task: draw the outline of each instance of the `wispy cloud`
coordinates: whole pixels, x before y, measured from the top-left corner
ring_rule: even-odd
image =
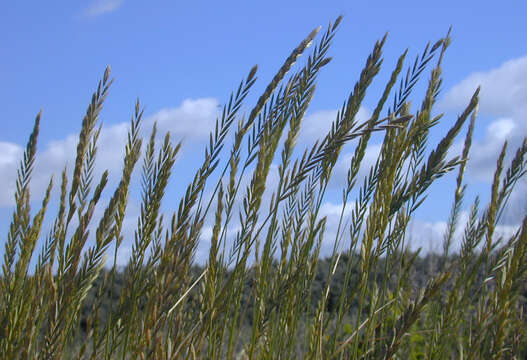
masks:
[[[92,17],[115,11],[120,8],[123,4],[125,0],[94,0],[88,8],[84,11],[84,15]]]

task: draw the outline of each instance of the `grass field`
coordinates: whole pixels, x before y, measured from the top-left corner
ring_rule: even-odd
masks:
[[[107,68],[89,104],[78,138],[75,167],[52,178],[41,205],[35,210],[30,199],[31,172],[34,167],[41,114],[37,116],[18,171],[12,220],[7,237],[0,281],[0,359],[195,359],[245,358],[250,359],[449,359],[508,359],[525,357],[525,322],[523,318],[527,256],[527,215],[511,238],[500,238],[495,231],[512,189],[526,171],[527,137],[518,149],[503,148],[497,162],[488,205],[473,201],[467,223],[458,221],[467,188],[464,179],[478,107],[479,88],[453,124],[437,144],[429,144],[429,134],[442,119],[432,113],[441,87],[441,64],[450,42],[449,34],[428,46],[414,61],[408,61],[406,51],[401,54],[368,121],[360,123],[355,119],[369,87],[380,70],[386,37],[376,42],[329,132],[297,157],[295,147],[304,116],[313,96],[319,72],[331,62],[328,52],[341,20],[340,16],[325,29],[316,28],[294,49],[247,114],[241,114],[258,72],[255,66],[232,92],[213,128],[202,161],[172,214],[161,214],[161,204],[181,146],[167,134],[162,143],[156,143],[156,127],[145,140],[141,136],[143,110],[138,100],[130,123],[120,180],[108,202],[101,201],[101,192],[107,187],[108,173],[94,178],[99,132],[99,116],[113,80]],[[408,223],[424,200],[431,184],[450,172],[457,180],[451,195],[453,200],[441,255],[424,285],[414,280],[421,257],[407,248]],[[319,256],[327,219],[319,214],[333,171],[343,147],[353,141],[356,145],[342,193],[343,206],[351,208],[351,216],[341,213],[332,256],[322,261]],[[141,177],[140,213],[127,267],[118,273],[117,265],[132,176]],[[372,133],[384,136],[380,155],[364,179],[358,176]],[[214,222],[206,266],[196,266],[194,256],[208,214]],[[408,101],[418,80],[429,81],[417,107]],[[451,159],[447,156],[457,135],[465,137],[463,151]],[[47,214],[53,186],[60,188],[57,214]],[[278,164],[278,184],[269,190],[267,180],[273,164]],[[53,216],[50,229],[42,229],[44,215]],[[269,207],[262,205],[265,191],[273,192]],[[514,152],[512,163],[504,163],[505,153]],[[233,241],[228,241],[228,230],[238,228]],[[296,61],[305,61],[298,71],[291,71]],[[94,210],[102,208],[104,216],[96,220]],[[462,239],[455,239],[456,229],[462,229]],[[454,250],[455,241],[461,242],[460,251]],[[83,315],[88,300],[91,311]]]

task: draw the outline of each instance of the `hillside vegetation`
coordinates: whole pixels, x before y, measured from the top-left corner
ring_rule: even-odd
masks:
[[[471,199],[468,222],[459,222],[467,188],[464,179],[476,118],[479,88],[456,119],[449,121],[433,113],[441,85],[442,61],[450,42],[449,34],[428,46],[408,65],[406,50],[399,56],[368,121],[358,123],[357,114],[370,85],[379,73],[386,36],[376,42],[329,132],[305,150],[295,148],[304,117],[315,91],[318,74],[330,64],[329,49],[342,18],[338,17],[317,39],[318,27],[293,50],[252,107],[245,103],[256,79],[256,67],[238,84],[219,114],[199,166],[172,213],[164,215],[160,209],[181,145],[168,134],[158,144],[156,126],[144,141],[141,136],[143,110],[138,100],[132,115],[122,161],[122,174],[116,188],[108,191],[108,171],[95,179],[100,114],[112,83],[109,67],[98,85],[82,121],[74,167],[51,179],[40,206],[32,210],[30,185],[41,118],[39,112],[17,173],[14,210],[5,245],[0,282],[0,358],[5,359],[294,359],[449,359],[507,359],[525,356],[525,323],[523,318],[527,256],[527,215],[510,238],[499,237],[496,228],[513,188],[526,171],[527,137],[515,152],[510,164],[505,163],[507,143],[499,155],[487,205]],[[456,179],[441,255],[422,257],[408,249],[408,225],[432,185],[450,172]],[[355,146],[342,193],[343,206],[335,236],[329,239],[320,209],[327,196],[329,182],[344,145]],[[141,178],[140,214],[133,239],[125,239],[123,233],[132,176]],[[363,179],[359,174],[372,133],[384,136],[379,157]],[[195,264],[196,248],[209,222],[212,227],[209,255],[204,266]],[[134,245],[126,267],[119,271],[116,263],[124,240]],[[452,124],[436,144],[429,144],[429,135],[441,120]],[[47,212],[55,182],[59,189],[58,212],[51,215]],[[322,260],[320,256],[322,241],[335,244],[332,256]],[[458,135],[465,137],[462,152],[452,157],[451,147]],[[276,163],[278,183],[270,188],[267,180]],[[412,92],[420,79],[427,88],[420,98]],[[52,217],[50,229],[43,229],[44,216]],[[303,55],[305,60],[298,70],[292,65]],[[102,201],[102,193],[110,192],[109,201]],[[268,207],[263,200],[268,194],[272,197]],[[416,107],[408,99],[421,99]],[[95,210],[104,214],[95,219]]]

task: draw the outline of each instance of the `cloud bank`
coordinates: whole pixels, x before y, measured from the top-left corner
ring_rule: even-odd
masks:
[[[505,62],[497,68],[484,72],[473,73],[450,89],[441,101],[439,107],[446,111],[454,111],[461,112],[468,102],[476,88],[481,85],[479,114],[481,118],[488,118],[492,119],[486,126],[486,133],[484,139],[474,139],[468,167],[468,174],[481,181],[489,182],[494,172],[497,157],[505,141],[507,139],[510,153],[519,146],[527,134],[527,56]],[[481,120],[477,121],[475,126],[482,126]],[[457,145],[461,148],[462,144]]]
[[[216,117],[218,104],[217,100],[209,98],[201,99],[186,99],[178,107],[163,109],[144,119],[142,126],[145,141],[147,141],[153,123],[157,121],[159,137],[163,137],[168,130],[175,141],[184,140],[185,144],[204,142],[213,126]],[[54,174],[57,180],[66,164],[69,173],[73,170],[78,136],[73,134],[61,139],[52,141],[43,146],[39,142],[37,153],[35,167],[32,175],[31,190],[33,194],[43,194],[50,178]],[[95,180],[107,168],[110,173],[110,180],[117,178],[120,174],[129,124],[124,122],[103,128],[99,136],[95,175]],[[21,145],[7,142],[0,142],[0,206],[5,207],[14,205],[14,197],[16,174],[24,149]],[[45,115],[42,122],[45,127]]]

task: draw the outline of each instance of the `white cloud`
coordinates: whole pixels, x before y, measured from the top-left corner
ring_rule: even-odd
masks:
[[[486,131],[483,138],[474,137],[467,167],[467,175],[471,178],[491,184],[496,167],[496,161],[505,141],[508,142],[507,156],[505,160],[505,169],[509,166],[514,153],[527,135],[527,56],[506,61],[498,67],[488,71],[473,73],[449,90],[441,101],[439,106],[446,111],[454,110],[460,112],[465,107],[477,86],[481,84],[479,116],[476,122],[476,127],[486,126]],[[518,188],[511,200],[511,206],[517,208],[524,208],[527,201],[527,187],[523,186]],[[455,147],[456,154],[460,154],[463,144],[461,139]],[[490,118],[490,122],[482,122]]]
[[[411,250],[415,251],[420,248],[422,253],[433,252],[439,253],[442,251],[443,243],[443,237],[447,227],[447,225],[445,221],[428,222],[417,219],[412,219],[408,226],[406,237],[406,241]],[[458,251],[460,242],[459,241],[453,241],[453,247]],[[464,216],[460,216],[460,224],[464,224]],[[460,231],[459,227],[455,238],[459,239]]]
[[[505,139],[512,135],[512,131],[516,126],[514,120],[507,118],[501,118],[491,123],[487,129],[489,137],[495,138],[499,140]]]
[[[164,137],[166,131],[170,131],[174,140],[184,139],[185,145],[195,142],[202,142],[213,127],[217,112],[217,103],[215,99],[205,98],[207,99],[186,99],[178,107],[164,109],[145,119],[142,126],[143,130],[144,141],[148,140],[149,132],[154,121],[158,122],[158,132],[159,138]],[[31,190],[32,194],[43,194],[51,176],[55,174],[55,183],[58,184],[63,167],[68,165],[68,175],[70,175],[74,164],[78,135],[69,135],[62,139],[52,141],[43,146],[39,142],[34,170],[32,175]],[[129,124],[126,122],[102,128],[99,138],[94,180],[95,182],[105,169],[109,169],[110,181],[117,180],[120,175],[124,150]],[[12,206],[14,202],[13,194],[15,189],[16,171],[23,153],[23,149],[20,145],[6,142],[0,142],[0,206]]]
[[[500,220],[500,224],[505,225],[516,225],[521,223],[527,214],[527,178],[524,177],[517,182],[515,187],[510,196],[507,207],[505,209]]]
[[[332,218],[341,216],[343,205],[342,203],[338,204],[334,204],[331,202],[326,202],[321,205],[319,213],[320,217],[327,216]],[[344,216],[351,214],[353,208],[352,205],[348,204],[344,210]]]
[[[0,142],[0,188],[2,189],[0,192],[0,206],[7,204],[14,203],[14,194],[16,189],[15,185],[16,171],[23,153],[23,148],[15,144],[4,142]]]
[[[62,170],[67,166],[67,172],[70,177],[75,159],[78,137],[74,135],[69,135],[65,139],[49,142],[42,151],[37,150],[36,158],[30,186],[33,199],[39,201],[45,190],[53,174],[55,181],[55,190],[58,189]],[[94,183],[98,180],[103,171],[108,169],[110,181],[116,180],[120,172],[128,124],[123,123],[103,129],[99,137],[97,158],[94,176]],[[19,145],[8,143],[0,143],[0,191],[0,206],[12,206],[14,202],[14,194],[17,169],[24,150]],[[12,149],[9,151],[2,151],[2,148]]]
[[[90,5],[83,13],[87,16],[97,16],[115,11],[120,8],[123,4],[125,0],[94,0]]]
[[[22,149],[19,145],[4,142],[0,142],[0,166],[4,166],[14,164],[16,164],[19,159],[22,153]]]
[[[458,110],[467,104],[478,85],[481,85],[480,100],[480,111],[499,116],[509,116],[514,114],[518,108],[527,107],[527,56],[519,58],[510,60],[504,63],[497,68],[488,71],[473,73],[453,87],[448,92],[442,100],[440,106],[446,109],[454,109]]]
[[[525,136],[527,136],[527,132],[521,129],[519,123],[511,118],[498,118],[487,126],[484,138],[475,138],[472,143],[469,155],[469,160],[467,166],[467,175],[482,182],[491,183],[496,168],[496,164],[498,156],[501,151],[505,141],[508,141],[507,156],[505,159],[505,166],[508,167],[513,155]],[[452,149],[452,156],[458,155],[462,152],[464,137],[454,145]]]
[[[157,121],[158,128],[159,132],[163,134],[168,130],[179,138],[183,138],[185,143],[189,140],[202,140],[208,136],[210,131],[214,129],[215,121],[219,113],[218,111],[219,103],[215,98],[202,98],[198,99],[185,99],[180,106],[173,108],[162,109],[148,118],[149,122]]]

